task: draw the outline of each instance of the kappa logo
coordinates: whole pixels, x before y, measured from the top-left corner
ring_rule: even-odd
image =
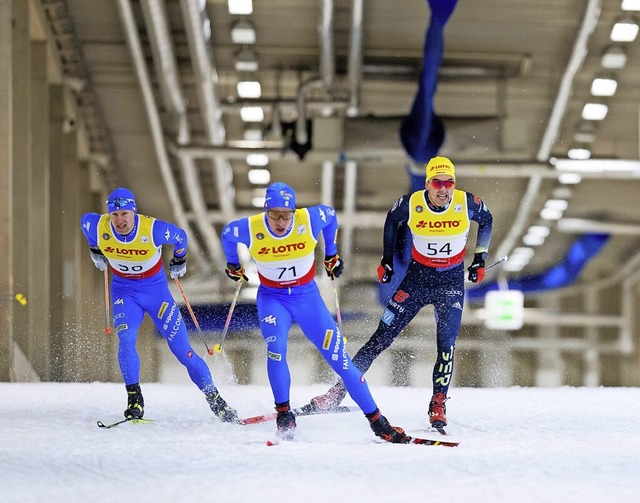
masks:
[[[166,227],[164,235],[165,241],[169,241],[171,235],[168,227],[167,229]]]
[[[459,302],[455,302],[452,306],[452,308],[455,308],[461,310],[463,309],[460,303]]]
[[[276,326],[277,326],[277,321],[276,317],[272,315],[269,315],[264,318],[260,321],[262,322]]]
[[[114,303],[114,305],[124,305],[124,300],[122,298],[118,298]]]

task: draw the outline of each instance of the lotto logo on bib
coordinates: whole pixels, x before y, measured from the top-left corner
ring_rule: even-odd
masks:
[[[259,255],[279,255],[288,254],[292,252],[297,251],[303,250],[306,248],[306,244],[303,242],[298,243],[292,243],[284,245],[275,246],[267,247],[262,247],[258,252]]]
[[[148,254],[148,250],[142,249],[143,250],[135,249],[120,248],[108,246],[104,250],[105,253],[110,254],[126,255],[135,256],[144,256]]]
[[[417,228],[424,229],[440,229],[455,228],[459,227],[461,223],[459,220],[449,221],[426,221],[420,220],[416,225]]]

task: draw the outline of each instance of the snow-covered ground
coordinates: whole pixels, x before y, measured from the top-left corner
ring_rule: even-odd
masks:
[[[447,502],[640,502],[640,390],[633,388],[495,388],[489,389],[451,388],[448,409],[450,437],[462,441],[458,448],[379,443],[360,412],[299,418],[296,441],[269,447],[265,441],[274,438],[274,423],[240,426],[215,422],[201,393],[192,385],[154,383],[144,384],[145,416],[156,421],[141,425],[126,424],[107,430],[97,428],[96,421],[112,422],[120,419],[126,400],[122,383],[0,383],[0,502],[13,502],[273,502]],[[426,410],[430,389],[371,386],[383,414],[415,436],[435,436],[427,430]],[[270,388],[263,385],[240,386],[220,385],[223,395],[244,417],[273,411]],[[302,405],[326,386],[293,386],[292,405]]]

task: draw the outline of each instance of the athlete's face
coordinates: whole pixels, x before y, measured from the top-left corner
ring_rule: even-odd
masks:
[[[426,182],[425,186],[428,192],[428,197],[432,204],[440,207],[448,205],[452,198],[453,193],[455,189],[455,181],[452,177],[445,175],[438,175]]]
[[[135,220],[135,212],[128,210],[117,210],[109,214],[111,223],[117,232],[122,235],[126,235],[131,232],[133,228]]]
[[[275,235],[280,236],[284,235],[288,230],[292,224],[294,213],[290,208],[273,208],[266,211],[268,226]]]

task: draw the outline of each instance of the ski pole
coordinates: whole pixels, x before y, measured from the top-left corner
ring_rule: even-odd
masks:
[[[196,327],[198,333],[209,355],[213,355],[213,349],[209,348],[204,337],[198,322],[192,309],[184,292],[180,282],[176,276],[175,281],[182,296],[186,306],[189,312],[193,322]]]
[[[336,310],[337,323],[340,331],[344,338],[344,334],[342,326],[342,321],[341,312],[339,304],[339,299],[337,290],[334,281],[333,277],[332,280],[332,284],[334,293]]]
[[[105,302],[105,328],[103,329],[105,334],[110,334],[112,331],[111,325],[110,304],[109,279],[108,268],[103,271],[104,275],[104,280]]]
[[[485,271],[487,271],[492,268],[497,266],[507,261],[508,260],[508,256],[507,255],[503,255],[495,262],[485,268]]]
[[[228,313],[220,340],[220,342],[214,346],[215,352],[221,353],[222,345],[224,342],[230,323],[233,312],[239,296],[240,290],[242,286],[243,281],[241,278],[237,283],[232,302]]]

